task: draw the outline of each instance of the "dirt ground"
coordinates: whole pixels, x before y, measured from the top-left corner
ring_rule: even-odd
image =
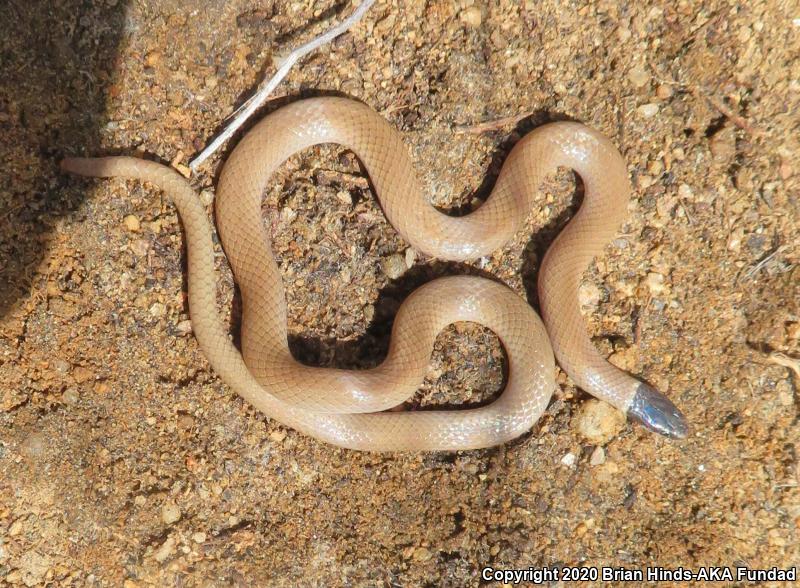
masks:
[[[246,405],[214,376],[191,334],[186,303],[182,235],[176,213],[160,194],[145,186],[119,181],[87,182],[61,176],[55,164],[63,154],[128,153],[185,165],[273,66],[273,60],[352,10],[345,1],[7,0],[0,4],[0,469],[0,584],[31,586],[206,586],[293,585],[456,586],[480,584],[480,568],[560,565],[786,567],[800,563],[799,373],[790,366],[800,354],[800,159],[800,6],[795,2],[565,2],[379,1],[359,26],[293,70],[266,111],[302,96],[332,93],[362,99],[400,129],[435,204],[467,211],[484,200],[507,152],[522,134],[548,120],[575,119],[606,132],[627,158],[634,189],[629,218],[605,253],[587,272],[582,292],[590,329],[603,355],[671,396],[694,428],[686,441],[668,441],[628,423],[599,445],[584,438],[577,425],[588,398],[561,372],[551,407],[530,434],[500,448],[447,454],[365,454],[333,448],[285,428]],[[444,264],[414,254],[385,220],[354,157],[340,149],[326,146],[294,156],[270,185],[264,206],[287,287],[293,352],[305,362],[343,367],[372,366],[386,353],[391,318],[407,293],[436,276],[481,270],[498,277],[536,305],[535,278],[541,255],[581,198],[571,173],[558,173],[546,185],[525,229],[502,250],[473,264]],[[489,399],[503,387],[504,354],[494,334],[474,325],[454,325],[440,336],[428,376],[410,408]],[[208,205],[224,152],[192,179]],[[235,309],[232,277],[220,252],[220,305]]]

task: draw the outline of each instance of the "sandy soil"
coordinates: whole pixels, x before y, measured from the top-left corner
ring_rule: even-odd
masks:
[[[182,237],[174,209],[149,187],[123,182],[81,182],[58,175],[55,162],[65,153],[143,153],[180,166],[198,151],[285,50],[321,31],[349,6],[329,1],[7,1],[0,4],[0,288],[0,583],[30,586],[477,585],[480,567],[565,565],[786,566],[800,562],[798,373],[774,361],[775,353],[798,358],[800,330],[799,208],[800,6],[791,2],[500,2],[379,2],[362,24],[293,71],[268,109],[301,96],[338,92],[365,101],[401,130],[435,204],[466,211],[484,199],[505,155],[520,135],[547,120],[573,118],[605,131],[626,155],[635,189],[628,222],[585,276],[586,315],[598,346],[612,361],[654,384],[683,408],[694,429],[685,442],[669,442],[628,423],[600,445],[585,439],[577,424],[587,398],[561,372],[554,402],[531,434],[500,448],[454,454],[374,455],[338,450],[286,429],[245,405],[212,374],[187,325]],[[386,350],[389,323],[399,303],[412,289],[436,275],[489,271],[535,303],[534,281],[540,257],[579,200],[572,175],[563,172],[548,182],[524,232],[492,257],[470,266],[442,264],[412,253],[384,219],[354,158],[338,148],[320,148],[296,156],[279,172],[264,201],[288,291],[293,351],[303,360],[321,365],[372,366]],[[441,334],[427,379],[411,406],[484,400],[502,390],[504,356],[495,336],[480,327],[460,324]],[[208,204],[223,153],[194,179]],[[220,255],[220,302],[229,310],[234,297],[230,273]]]

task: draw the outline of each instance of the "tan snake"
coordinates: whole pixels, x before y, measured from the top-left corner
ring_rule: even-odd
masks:
[[[553,351],[561,366],[581,388],[632,416],[651,429],[672,437],[685,437],[688,429],[681,413],[665,396],[608,363],[589,341],[577,296],[582,271],[610,240],[625,216],[630,190],[625,162],[613,144],[602,135],[578,123],[560,122],[542,126],[521,139],[508,156],[490,197],[478,210],[459,218],[440,213],[427,201],[414,172],[408,152],[397,132],[369,107],[351,100],[327,97],[297,101],[269,115],[244,136],[226,162],[218,185],[216,209],[218,229],[243,297],[242,353],[235,347],[217,309],[211,226],[195,191],[183,177],[165,165],[132,157],[66,158],[62,169],[85,176],[137,178],[159,186],[174,202],[184,226],[188,252],[188,294],[192,328],[203,352],[222,380],[263,413],[291,427],[329,443],[360,450],[454,450],[484,447],[506,442],[529,430],[546,408],[555,386]],[[575,170],[585,185],[585,198],[578,212],[553,243],[541,264],[538,286],[545,327],[531,307],[508,288],[485,278],[458,276],[435,279],[412,293],[397,311],[386,361],[372,369],[357,371],[304,366],[294,359],[287,345],[287,310],[282,280],[261,215],[262,194],[271,175],[293,153],[319,143],[338,143],[354,151],[366,168],[388,220],[411,246],[429,255],[448,260],[469,260],[488,254],[509,240],[525,221],[542,178],[560,166]],[[475,321],[496,332],[508,357],[508,380],[502,395],[490,405],[463,410],[387,412],[407,399],[422,382],[437,333],[455,321]]]

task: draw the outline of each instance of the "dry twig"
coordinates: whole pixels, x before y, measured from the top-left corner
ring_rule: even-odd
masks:
[[[193,172],[238,130],[255,111],[260,107],[297,62],[309,53],[330,42],[338,36],[348,30],[359,21],[370,7],[374,4],[375,0],[363,0],[356,10],[347,18],[331,29],[294,50],[283,59],[276,73],[262,84],[253,96],[249,99],[236,111],[236,115],[233,119],[213,141],[208,145],[190,162],[189,166]]]

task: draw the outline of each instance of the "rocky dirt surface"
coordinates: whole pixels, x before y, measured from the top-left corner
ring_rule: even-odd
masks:
[[[363,454],[323,445],[259,414],[219,382],[197,347],[187,315],[182,236],[176,213],[159,193],[136,183],[81,181],[59,175],[55,162],[65,153],[139,153],[184,167],[284,53],[350,11],[348,2],[267,0],[137,1],[5,1],[0,6],[0,390],[0,583],[25,586],[478,585],[482,566],[620,565],[781,567],[800,562],[798,379],[800,324],[800,160],[800,6],[791,2],[565,2],[379,1],[359,26],[293,70],[266,111],[302,96],[340,93],[367,102],[402,132],[434,204],[464,212],[483,202],[508,150],[523,133],[548,120],[576,119],[606,132],[627,158],[634,188],[629,218],[605,253],[586,273],[582,296],[590,329],[602,353],[667,394],[684,410],[694,430],[686,441],[670,442],[624,422],[600,403],[591,402],[560,372],[554,402],[531,433],[503,447],[449,454]],[[272,182],[264,202],[288,292],[293,351],[304,362],[349,367],[374,365],[387,350],[389,324],[399,304],[411,290],[435,276],[471,272],[491,273],[536,304],[535,279],[540,258],[581,198],[571,173],[558,173],[546,185],[525,229],[500,252],[469,265],[442,264],[411,251],[386,221],[355,158],[344,150],[325,146],[292,157]],[[503,388],[504,354],[493,333],[462,323],[441,334],[428,376],[409,408],[487,400]],[[209,210],[223,153],[192,178]],[[220,251],[220,305],[236,309],[231,275]]]

